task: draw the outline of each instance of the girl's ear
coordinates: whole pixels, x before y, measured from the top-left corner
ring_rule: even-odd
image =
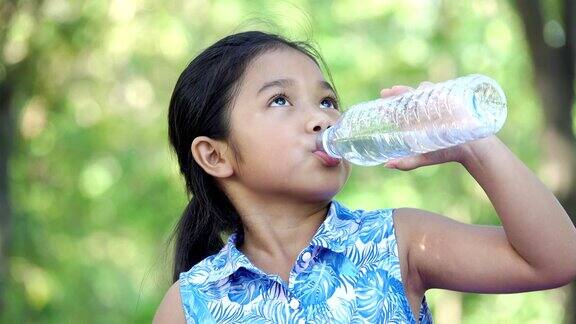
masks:
[[[218,178],[225,178],[231,176],[233,173],[233,169],[228,152],[229,148],[227,144],[210,138],[205,136],[198,136],[193,141],[191,145],[191,150],[194,160],[209,174]]]

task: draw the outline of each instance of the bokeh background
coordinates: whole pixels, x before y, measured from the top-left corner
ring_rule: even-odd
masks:
[[[280,33],[294,40],[311,40],[323,54],[345,106],[377,97],[380,89],[397,84],[416,86],[421,80],[440,81],[472,73],[488,74],[501,84],[508,98],[509,114],[499,137],[556,195],[571,215],[575,215],[575,118],[573,113],[574,75],[574,1],[434,0],[243,1],[171,0],[66,0],[20,1],[0,0],[0,323],[149,323],[170,282],[171,250],[166,241],[187,200],[167,139],[167,109],[171,92],[181,71],[199,51],[230,33],[254,29]],[[482,189],[460,164],[451,163],[402,172],[376,167],[354,167],[349,181],[336,198],[351,208],[414,207],[434,211],[464,222],[479,224],[499,224],[498,217]],[[570,286],[551,290],[518,294],[496,295],[430,290],[426,294],[437,323],[574,323],[575,300]]]

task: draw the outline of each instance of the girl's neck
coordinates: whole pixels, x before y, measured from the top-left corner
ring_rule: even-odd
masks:
[[[294,263],[297,256],[309,243],[321,224],[325,220],[328,210],[329,202],[310,206],[302,206],[298,212],[295,207],[276,213],[257,212],[253,207],[250,211],[239,211],[243,226],[243,240],[238,248],[248,257],[252,263],[264,270],[267,264],[278,264],[285,268],[289,266],[288,273]],[[267,208],[268,212],[275,209]]]

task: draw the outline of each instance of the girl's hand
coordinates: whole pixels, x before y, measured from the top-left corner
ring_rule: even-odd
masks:
[[[424,166],[444,163],[449,162],[454,162],[463,163],[466,158],[470,153],[470,145],[476,141],[472,141],[455,146],[439,150],[408,157],[391,160],[383,165],[388,168],[397,169],[404,171],[412,170]],[[406,86],[394,86],[391,88],[381,90],[380,95],[384,98],[398,95],[408,91],[413,91],[413,88]],[[434,84],[430,82],[422,82],[418,87],[418,89],[423,89]]]

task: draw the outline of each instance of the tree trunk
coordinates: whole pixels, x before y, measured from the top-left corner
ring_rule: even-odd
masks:
[[[564,0],[563,5],[563,24],[566,42],[564,46],[554,48],[547,45],[545,41],[543,32],[545,23],[539,0],[516,0],[515,3],[521,17],[535,72],[534,79],[537,92],[541,100],[545,121],[545,130],[541,145],[544,149],[545,161],[557,176],[553,189],[555,194],[574,222],[576,217],[576,141],[572,128],[572,119],[571,114],[574,101],[574,57],[576,42],[575,36],[576,26],[574,19],[576,4],[573,0]],[[565,287],[568,291],[565,307],[565,324],[576,324],[576,281]]]
[[[9,273],[8,252],[12,233],[11,218],[11,211],[9,189],[9,174],[8,165],[13,135],[13,119],[11,114],[11,110],[13,94],[13,85],[10,80],[8,71],[5,77],[0,80],[0,313],[4,313],[7,306],[5,299]],[[7,0],[0,3],[0,21],[4,21],[0,29],[0,49],[3,49],[8,31],[11,22],[17,7],[17,0]]]
[[[13,136],[13,120],[11,114],[11,108],[12,90],[7,78],[0,85],[0,313],[2,313],[5,307],[4,294],[7,285],[9,269],[8,266],[8,253],[11,234],[11,211],[8,186],[9,179],[8,164],[8,159],[10,155],[10,148]]]

